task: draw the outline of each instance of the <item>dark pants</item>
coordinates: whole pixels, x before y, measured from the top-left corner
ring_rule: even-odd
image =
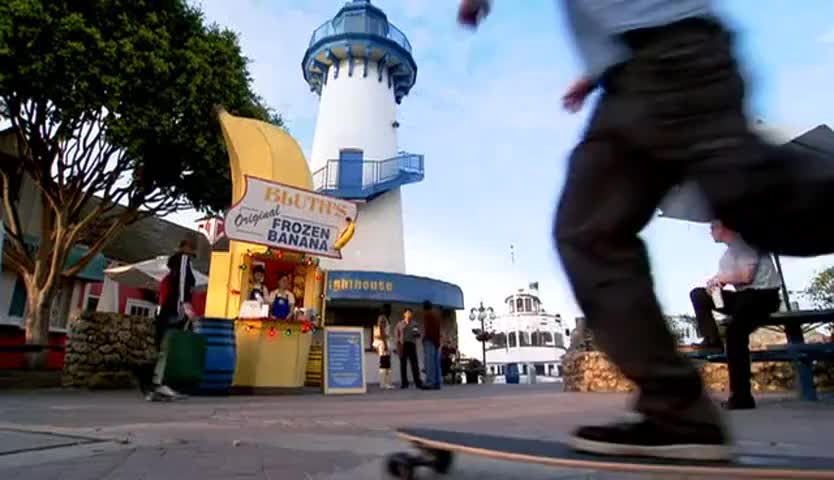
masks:
[[[407,374],[407,369],[406,362],[410,363],[412,378],[417,387],[423,386],[422,385],[419,368],[416,343],[412,342],[404,342],[400,359],[400,370],[401,386],[406,387],[409,385]]]
[[[636,410],[671,429],[687,430],[720,423],[720,414],[704,390],[698,371],[679,353],[656,300],[647,252],[638,234],[653,217],[660,202],[671,187],[687,179],[697,181],[718,218],[752,244],[776,253],[790,252],[798,256],[834,252],[834,222],[819,221],[834,202],[834,162],[823,169],[816,159],[778,154],[751,133],[744,111],[744,85],[731,52],[730,36],[719,26],[705,22],[688,22],[653,31],[633,32],[623,36],[633,51],[632,59],[609,73],[604,81],[604,90],[582,139],[572,152],[553,232],[565,270],[599,348],[639,387]],[[816,164],[818,177],[804,176],[802,170]]]
[[[170,330],[175,329],[182,330],[185,325],[185,321],[180,319],[176,316],[157,316],[154,321],[155,333],[155,347],[157,351],[157,359],[160,352],[165,334]],[[154,376],[156,367],[156,363],[151,363],[137,367],[136,374],[140,389],[143,393],[149,391],[154,386]]]
[[[720,345],[721,341],[718,327],[713,314],[714,309],[730,317],[726,327],[726,352],[728,364],[731,398],[738,400],[745,400],[752,397],[750,380],[751,374],[751,367],[749,345],[749,335],[761,325],[770,314],[778,310],[780,304],[779,289],[774,289],[731,291],[722,291],[724,306],[720,309],[716,308],[712,297],[705,288],[697,288],[689,292],[697,320],[698,333],[709,345]]]

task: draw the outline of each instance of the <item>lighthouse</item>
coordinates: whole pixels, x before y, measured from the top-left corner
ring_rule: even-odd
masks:
[[[310,160],[315,189],[319,192],[354,201],[358,204],[356,234],[338,261],[325,261],[325,268],[405,273],[405,263],[401,190],[404,185],[422,181],[424,174],[424,159],[422,155],[403,152],[398,147],[397,132],[400,127],[397,116],[397,107],[416,83],[417,67],[412,54],[412,47],[405,34],[388,21],[386,14],[368,0],[352,0],[343,6],[336,15],[314,31],[302,61],[303,76],[320,101]]]
[[[368,0],[351,0],[313,32],[302,62],[302,73],[312,92],[319,97],[319,109],[309,162],[315,188],[318,192],[354,202],[358,206],[354,238],[341,250],[342,259],[321,259],[321,266],[326,271],[324,324],[363,329],[366,345],[364,365],[370,366],[364,374],[366,384],[392,377],[386,371],[387,360],[379,358],[377,349],[370,349],[378,317],[388,314],[391,326],[402,317],[406,309],[413,310],[418,321],[429,316],[427,307],[440,317],[443,342],[457,344],[456,311],[464,308],[463,293],[457,285],[445,281],[406,274],[403,229],[403,188],[424,180],[424,155],[405,152],[398,144],[398,107],[416,84],[417,70],[411,45],[405,34],[391,23],[383,11]],[[398,377],[399,358],[390,358],[391,371]],[[417,346],[420,365],[426,366],[422,344]],[[373,367],[379,361],[379,372]]]

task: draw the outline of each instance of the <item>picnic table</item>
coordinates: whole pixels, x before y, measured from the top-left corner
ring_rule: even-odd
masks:
[[[809,327],[821,326],[827,323],[834,323],[834,308],[825,310],[812,310],[782,311],[771,314],[766,321],[759,324],[759,328],[783,328],[788,344],[767,346],[764,350],[751,351],[751,361],[758,362],[769,362],[793,361],[796,373],[798,395],[801,400],[814,401],[818,399],[813,371],[813,362],[821,360],[834,360],[834,343],[805,344],[804,330]],[[721,363],[726,363],[726,354],[706,354],[699,352],[692,352],[687,355],[693,359],[703,359],[710,362]]]

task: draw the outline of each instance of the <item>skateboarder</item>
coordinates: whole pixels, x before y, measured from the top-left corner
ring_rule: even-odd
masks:
[[[554,226],[554,236],[566,272],[598,346],[640,388],[635,407],[642,418],[636,422],[578,428],[571,438],[576,449],[601,454],[716,460],[730,457],[729,439],[717,407],[706,394],[697,369],[678,353],[655,296],[647,253],[638,234],[651,219],[660,201],[673,185],[694,180],[709,201],[715,216],[757,248],[779,254],[816,255],[834,252],[834,225],[819,220],[834,201],[834,185],[831,159],[786,151],[766,144],[751,132],[744,108],[745,87],[732,50],[732,36],[717,17],[709,0],[564,0],[560,2],[587,70],[563,95],[564,108],[576,113],[592,91],[602,91],[584,136],[572,152]],[[489,0],[461,0],[458,21],[474,27],[489,12]]]

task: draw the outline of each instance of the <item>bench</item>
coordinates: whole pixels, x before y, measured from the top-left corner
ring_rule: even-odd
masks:
[[[818,400],[813,372],[813,362],[823,360],[834,360],[834,343],[812,344],[806,344],[804,338],[803,327],[809,326],[816,326],[834,322],[834,310],[806,310],[778,312],[771,314],[767,320],[758,325],[759,328],[780,327],[784,329],[788,343],[784,345],[777,345],[769,346],[764,350],[751,351],[751,362],[775,362],[786,361],[794,363],[797,379],[798,396],[803,400],[814,401]],[[726,355],[703,352],[692,352],[686,355],[691,359],[704,360],[713,363],[727,363]]]

